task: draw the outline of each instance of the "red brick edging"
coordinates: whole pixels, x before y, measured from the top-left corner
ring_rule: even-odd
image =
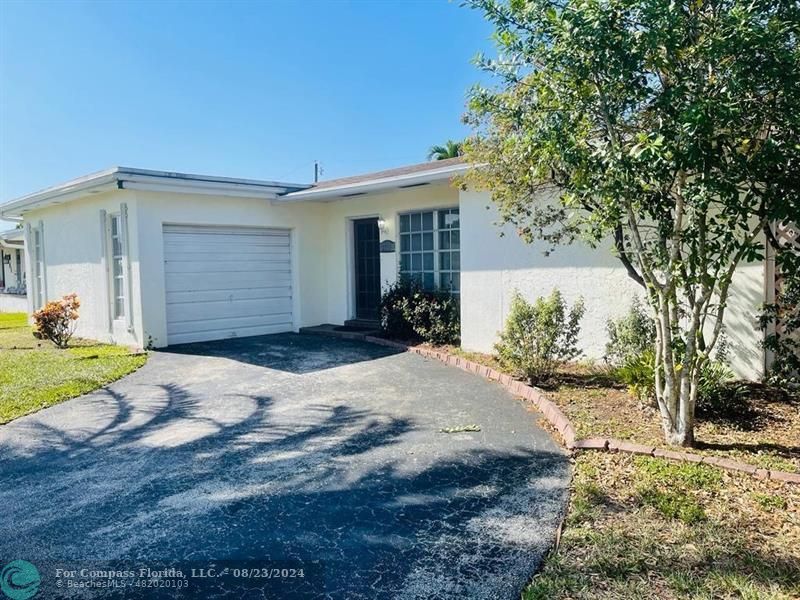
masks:
[[[595,437],[576,439],[576,433],[569,420],[556,404],[549,399],[539,390],[494,369],[452,354],[419,346],[412,346],[381,338],[366,336],[365,340],[372,343],[400,349],[429,358],[435,359],[447,364],[478,375],[490,380],[497,381],[511,393],[531,401],[560,435],[566,448],[572,451],[594,450],[642,455],[682,462],[699,463],[753,476],[759,479],[769,479],[789,483],[800,484],[800,474],[759,468],[753,465],[715,456],[703,456],[687,452],[675,451],[604,437]]]

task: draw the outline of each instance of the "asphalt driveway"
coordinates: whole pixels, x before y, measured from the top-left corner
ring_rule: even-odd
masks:
[[[536,422],[536,415],[494,383],[419,356],[354,341],[284,334],[187,346],[153,354],[144,368],[107,388],[0,427],[0,561],[24,559],[39,567],[43,597],[163,597],[516,598],[553,540],[567,497],[568,459]],[[156,588],[80,587],[53,573],[56,565],[94,570],[149,567],[180,568],[182,577],[164,573]],[[481,432],[441,433],[441,428],[478,424]]]

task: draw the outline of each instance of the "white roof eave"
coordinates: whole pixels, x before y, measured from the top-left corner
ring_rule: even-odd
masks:
[[[320,201],[344,199],[351,196],[402,188],[448,180],[455,176],[468,170],[471,166],[463,163],[456,165],[452,165],[445,168],[411,173],[395,176],[355,182],[330,187],[314,188],[289,193],[280,197],[276,202],[283,203],[305,201]]]
[[[288,190],[309,187],[305,184],[285,184],[277,182],[205,176],[119,167],[92,174],[31,194],[19,198],[0,205],[0,218],[20,219],[27,211],[46,206],[68,202],[91,194],[118,189],[136,189],[140,190],[271,199],[275,199]]]

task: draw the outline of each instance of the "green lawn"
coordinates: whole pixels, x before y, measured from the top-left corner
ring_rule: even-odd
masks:
[[[609,453],[583,453],[576,457],[570,505],[559,547],[551,553],[523,595],[523,600],[643,600],[651,598],[698,600],[734,599],[747,600],[790,600],[800,598],[800,490],[795,486],[757,479],[700,465],[671,463],[660,459]]]
[[[74,340],[68,349],[60,350],[49,342],[37,340],[33,336],[24,313],[0,313],[0,424],[99,388],[141,367],[147,359],[145,354],[134,353],[126,347],[98,343],[87,340]]]

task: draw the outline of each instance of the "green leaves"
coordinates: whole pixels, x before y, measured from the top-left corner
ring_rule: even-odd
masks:
[[[800,3],[781,0],[676,0],[668,4],[659,0],[469,0],[467,4],[483,12],[496,27],[498,48],[509,61],[501,65],[487,60],[481,65],[495,77],[496,87],[473,89],[466,121],[475,128],[467,146],[466,159],[482,166],[467,175],[465,184],[491,192],[502,222],[512,224],[526,242],[543,241],[547,252],[580,238],[598,246],[612,236],[619,241],[615,250],[633,278],[645,285],[652,306],[662,302],[675,325],[669,335],[685,347],[722,321],[732,274],[741,261],[763,261],[764,243],[760,233],[766,223],[800,218]],[[694,366],[681,370],[680,359],[673,351],[671,380],[691,377]]]
[[[554,289],[549,297],[539,297],[531,304],[518,292],[514,294],[506,324],[496,348],[500,361],[507,367],[525,375],[533,383],[546,383],[553,374],[559,364],[577,357],[580,353],[577,346],[577,338],[580,331],[580,321],[584,314],[583,299],[578,299],[569,310],[559,290]]]

